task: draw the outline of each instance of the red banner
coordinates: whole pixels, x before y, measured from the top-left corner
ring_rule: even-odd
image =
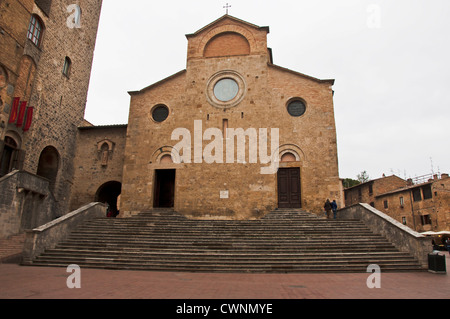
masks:
[[[30,105],[27,109],[27,115],[25,119],[25,126],[23,127],[23,131],[25,132],[29,130],[31,125],[31,121],[33,120],[33,107],[31,106]]]
[[[9,123],[13,123],[17,120],[18,112],[18,108],[20,100],[20,98],[19,97],[15,97],[13,100],[13,103],[10,114]]]
[[[23,125],[23,122],[25,114],[27,102],[26,101],[22,101],[21,103],[20,101],[20,107],[17,121],[16,126],[19,127]]]
[[[32,121],[33,111],[33,107],[28,107],[26,113],[26,117],[25,124],[23,130],[24,132],[28,131],[31,125]]]

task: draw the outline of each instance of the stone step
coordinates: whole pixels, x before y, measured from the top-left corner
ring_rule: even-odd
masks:
[[[183,243],[187,242],[191,243],[194,242],[198,243],[203,242],[207,243],[214,242],[236,242],[236,241],[248,243],[277,243],[281,245],[288,243],[303,244],[336,245],[334,244],[351,244],[362,243],[366,244],[387,243],[386,239],[379,237],[360,236],[334,237],[331,241],[330,237],[322,236],[279,236],[275,238],[270,236],[227,236],[223,235],[211,236],[207,235],[199,236],[189,236],[185,234],[147,235],[142,235],[94,234],[72,234],[66,241],[94,242],[98,243],[105,242],[129,243],[142,242],[150,243],[151,242],[171,242],[175,243],[179,242]]]
[[[113,239],[147,239],[168,238],[188,240],[196,239],[214,240],[215,238],[234,240],[241,238],[242,239],[253,240],[270,239],[271,241],[291,239],[304,240],[310,240],[321,241],[328,243],[335,241],[340,241],[344,240],[349,242],[353,240],[387,240],[381,236],[370,233],[365,233],[361,234],[356,232],[340,233],[335,234],[331,232],[303,233],[265,233],[261,232],[257,233],[249,232],[196,232],[188,229],[184,232],[140,232],[126,231],[120,232],[112,230],[107,232],[103,231],[77,231],[70,234],[69,238],[78,239],[88,238],[95,239],[100,239],[104,238]]]
[[[217,265],[227,266],[231,268],[247,267],[251,265],[252,267],[259,266],[289,265],[298,267],[303,265],[314,266],[318,265],[323,266],[325,265],[334,266],[365,263],[366,265],[373,264],[381,265],[386,264],[391,264],[396,266],[411,265],[414,261],[410,259],[392,258],[378,258],[374,257],[370,258],[339,258],[313,259],[299,258],[295,259],[278,257],[278,258],[221,258],[193,258],[186,256],[183,258],[180,256],[173,258],[167,256],[148,258],[133,258],[131,257],[123,258],[112,256],[75,256],[77,255],[51,256],[47,255],[44,257],[38,258],[35,262],[66,262],[67,264],[79,262],[84,263],[93,262],[109,264],[113,263],[124,264],[143,263],[141,264],[155,263],[173,265],[196,265],[202,267]]]
[[[144,262],[140,261],[132,262],[125,262],[100,258],[93,258],[89,260],[82,260],[75,258],[68,258],[63,260],[45,261],[33,263],[33,266],[39,266],[66,267],[70,264],[76,264],[81,267],[109,269],[158,271],[208,272],[250,272],[260,273],[264,272],[271,273],[310,272],[367,272],[368,262],[364,261],[347,262],[349,261],[339,262],[334,261],[315,263],[286,263],[282,262],[276,263],[266,263],[256,264],[253,262],[224,264],[215,262],[207,263],[185,262],[185,261],[177,263],[172,261],[167,262],[161,261],[154,261]],[[395,262],[377,262],[382,272],[395,271],[419,271],[418,265],[408,262],[404,264],[400,264]]]
[[[382,236],[373,233],[359,220],[327,220],[306,212],[295,210],[281,210],[272,212],[258,220],[243,221],[231,220],[201,220],[189,219],[171,210],[153,210],[127,219],[117,218],[100,218],[91,220],[72,232],[68,238],[32,261],[32,265],[45,266],[66,266],[73,263],[83,267],[122,269],[174,271],[266,272],[345,271],[366,271],[369,264],[376,263],[385,271],[408,271],[421,269],[417,262],[408,254],[400,252]]]
[[[225,259],[230,260],[285,260],[289,261],[298,260],[305,260],[309,261],[326,259],[331,260],[362,260],[367,259],[374,260],[382,258],[386,260],[403,260],[414,261],[413,257],[406,253],[392,252],[355,253],[333,252],[309,253],[305,252],[283,253],[272,252],[250,253],[246,251],[239,252],[226,252],[222,251],[212,252],[206,252],[202,251],[190,252],[162,250],[158,251],[156,250],[143,252],[139,250],[105,250],[97,251],[86,249],[65,249],[57,248],[47,252],[45,255],[37,258],[39,260],[54,257],[82,257],[87,258],[92,257],[96,258],[101,254],[101,258],[134,259],[149,259],[154,260],[158,258],[187,259],[199,259],[204,261],[209,260],[221,260]]]

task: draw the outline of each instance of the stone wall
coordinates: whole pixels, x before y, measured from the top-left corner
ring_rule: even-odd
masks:
[[[53,208],[55,204],[53,196],[49,190],[49,182],[43,178],[26,172],[13,171],[0,179],[0,213],[0,237],[7,237],[41,225],[50,221],[56,217],[53,212]]]
[[[81,10],[81,25],[75,27],[68,23],[70,16],[76,11],[68,12],[68,6],[72,3],[62,0],[52,0],[49,16],[35,5],[32,12],[40,17],[45,27],[41,43],[38,49],[38,56],[34,57],[37,68],[33,83],[33,89],[28,104],[35,107],[33,120],[30,130],[24,134],[23,148],[26,153],[23,169],[37,174],[41,155],[46,146],[55,149],[58,154],[57,172],[54,182],[54,194],[58,202],[58,211],[62,214],[69,212],[69,203],[74,174],[73,158],[75,158],[77,129],[83,122],[84,113],[98,26],[102,0],[88,0],[80,2]],[[63,67],[67,56],[71,62],[70,72],[63,75]],[[35,45],[29,43],[30,49],[37,49]]]
[[[1,1],[0,4],[0,159],[3,148],[2,143],[9,128],[15,130],[14,126],[8,128],[7,124],[12,106],[15,88],[18,79],[21,75],[21,63],[23,56],[24,50],[27,40],[27,32],[34,3],[34,0],[16,0],[12,1]]]
[[[277,173],[261,174],[261,168],[266,166],[259,154],[256,164],[249,159],[250,147],[261,150],[261,145],[246,138],[245,157],[241,162],[237,158],[237,138],[234,145],[234,163],[226,163],[226,144],[233,137],[227,136],[222,140],[227,128],[247,130],[255,129],[260,141],[259,129],[267,129],[269,142],[264,150],[273,159],[287,151],[295,154],[295,161],[282,165],[300,168],[302,196],[301,203],[303,208],[320,214],[326,198],[336,199],[342,207],[341,186],[338,171],[336,131],[334,118],[332,80],[321,80],[271,64],[271,60],[267,45],[268,27],[258,27],[229,16],[225,16],[188,37],[187,69],[139,91],[131,92],[130,112],[125,153],[122,195],[123,209],[122,217],[153,208],[155,193],[155,171],[159,169],[176,169],[174,208],[182,213],[199,216],[214,215],[218,218],[234,218],[238,219],[257,218],[277,207]],[[161,163],[161,158],[169,153],[182,138],[176,135],[172,140],[172,133],[179,128],[189,132],[190,160],[171,164]],[[222,78],[233,78],[240,86],[235,100],[228,104],[214,99],[213,82]],[[301,117],[294,117],[288,114],[286,105],[294,98],[301,99],[306,105],[306,112]],[[152,119],[152,110],[163,103],[169,111],[169,117],[161,123]],[[223,155],[217,157],[215,162],[207,163],[204,151],[217,142],[215,151],[221,153],[218,144],[222,145]],[[218,56],[218,47],[225,46],[228,40],[239,45],[248,44],[228,51],[227,56]],[[272,129],[279,129],[279,143],[277,149],[272,149],[270,143]],[[216,128],[216,135],[202,139],[205,130]],[[193,148],[196,140],[200,140],[200,150]],[[212,42],[214,50],[204,50]]]
[[[406,186],[407,182],[405,180],[394,175],[391,175],[366,182],[347,189],[345,189],[345,205],[350,206],[361,202],[368,203],[376,204],[376,196],[397,189],[401,188]]]
[[[97,203],[90,203],[55,220],[33,229],[27,231],[23,253],[23,263],[30,263],[33,259],[33,258],[42,253],[45,249],[54,248],[55,245],[69,236],[70,232],[86,220],[99,217],[104,217],[106,208],[103,204]]]
[[[397,247],[400,251],[407,252],[414,256],[424,267],[428,267],[428,254],[432,252],[433,248],[431,242],[431,238],[421,235],[415,231],[369,205],[365,203],[360,203],[345,208],[338,211],[337,216],[338,218],[347,219],[357,219],[362,221],[375,233],[382,235]]]
[[[96,195],[101,186],[109,182],[122,182],[122,177],[124,154],[127,125],[113,125],[111,126],[87,126],[79,128],[77,143],[77,153],[74,161],[75,169],[75,175],[70,207],[73,210],[96,200]]]

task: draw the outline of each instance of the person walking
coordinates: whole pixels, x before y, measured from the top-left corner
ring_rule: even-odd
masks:
[[[327,219],[330,219],[331,216],[330,215],[332,207],[330,202],[329,199],[327,199],[324,205],[324,208],[326,213]]]
[[[331,206],[333,214],[333,218],[335,219],[337,218],[336,213],[337,215],[337,205],[336,200],[332,200],[334,201],[331,204]]]

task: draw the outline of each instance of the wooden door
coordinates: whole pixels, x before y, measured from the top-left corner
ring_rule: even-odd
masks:
[[[278,171],[278,208],[301,208],[301,198],[300,175],[300,168],[280,168]]]

